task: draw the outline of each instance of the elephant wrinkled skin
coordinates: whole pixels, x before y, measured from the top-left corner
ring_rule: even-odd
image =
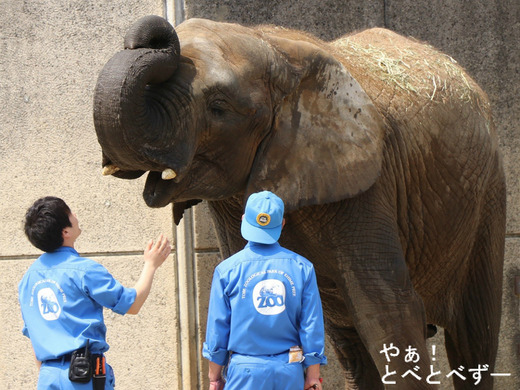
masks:
[[[454,60],[430,46],[377,27],[325,43],[305,33],[271,26],[246,27],[200,19],[189,19],[174,30],[164,19],[153,15],[138,20],[125,36],[125,50],[115,54],[99,75],[94,102],[95,129],[102,149],[104,173],[132,180],[149,171],[143,195],[149,207],[162,207],[174,202],[175,222],[179,221],[185,208],[207,199],[213,217],[222,256],[228,256],[244,246],[239,230],[244,201],[249,194],[265,189],[275,192],[286,202],[287,222],[280,243],[304,255],[315,264],[326,318],[326,326],[351,389],[384,389],[381,377],[395,370],[399,389],[431,389],[437,386],[403,373],[418,367],[424,379],[431,370],[426,342],[428,323],[444,327],[450,366],[469,368],[488,363],[490,374],[495,364],[501,309],[502,275],[505,234],[505,178],[487,96]],[[478,387],[453,375],[455,388],[493,388],[492,377],[484,375]],[[398,347],[402,354],[389,362],[381,352],[385,344]],[[420,362],[404,362],[406,347],[416,348]]]

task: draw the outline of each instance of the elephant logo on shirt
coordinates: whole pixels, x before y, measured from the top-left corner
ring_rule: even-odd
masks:
[[[256,309],[260,314],[267,315],[275,315],[285,311],[285,300],[286,292],[285,285],[281,281],[274,279],[266,279],[268,280],[263,280],[256,284],[253,290],[253,302]]]
[[[51,288],[47,287],[42,289],[38,293],[38,305],[40,313],[45,320],[50,321],[57,320],[61,313],[61,308],[58,302],[58,300],[54,292]]]

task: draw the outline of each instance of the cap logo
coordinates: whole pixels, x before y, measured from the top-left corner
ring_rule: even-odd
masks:
[[[269,224],[271,220],[271,216],[269,214],[263,213],[259,213],[256,218],[256,222],[261,226],[266,226]]]

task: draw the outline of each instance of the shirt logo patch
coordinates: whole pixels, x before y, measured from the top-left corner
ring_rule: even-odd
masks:
[[[37,298],[38,300],[38,305],[40,313],[45,320],[49,321],[53,321],[58,319],[61,313],[61,308],[58,302],[58,300],[54,292],[50,287],[40,289],[38,292]]]
[[[254,286],[252,297],[254,306],[259,313],[263,315],[275,315],[285,311],[285,302],[286,292],[285,285],[281,281],[274,279],[268,279],[261,281]]]

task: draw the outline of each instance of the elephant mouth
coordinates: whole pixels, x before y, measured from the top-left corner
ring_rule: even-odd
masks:
[[[175,189],[178,185],[179,179],[177,178],[170,180],[163,180],[161,172],[153,171],[149,171],[145,184],[143,195],[145,202],[149,207],[157,208],[164,207],[171,203],[175,196]]]
[[[163,171],[149,170],[151,171],[139,170],[122,170],[111,165],[106,165],[103,170],[103,175],[110,175],[120,179],[133,180],[139,178],[148,172],[143,191],[143,197],[146,203],[149,207],[158,208],[164,207],[171,203],[179,201],[182,190],[186,187],[180,179],[185,175],[174,173],[177,172],[169,169]],[[176,176],[164,179],[164,176],[166,171],[170,171]]]
[[[103,148],[102,171],[102,176],[112,176],[119,179],[133,180],[147,174],[142,195],[145,202],[149,207],[158,208],[164,207],[173,202],[190,200],[191,198],[185,199],[189,190],[190,177],[189,173],[193,168],[193,159],[178,152],[167,154],[161,154],[155,150],[149,150],[146,148],[140,148],[139,154],[131,153],[125,154],[125,161],[117,156],[112,157],[107,150]],[[171,156],[178,157],[174,160]]]

